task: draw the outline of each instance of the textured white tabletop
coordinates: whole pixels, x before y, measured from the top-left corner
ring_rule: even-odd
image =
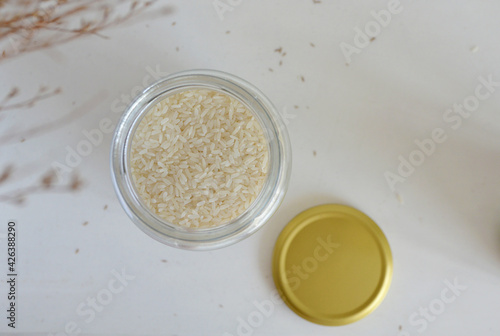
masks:
[[[41,84],[63,89],[62,93],[29,109],[3,112],[0,128],[2,136],[50,121],[84,106],[79,118],[40,136],[15,137],[0,147],[0,168],[15,164],[14,177],[0,186],[1,195],[31,185],[56,162],[75,167],[85,184],[79,193],[53,192],[30,195],[22,206],[0,202],[0,332],[69,335],[376,335],[500,335],[500,46],[498,42],[500,1],[418,1],[403,0],[351,1],[283,1],[198,0],[155,3],[149,14],[103,32],[108,38],[90,36],[47,50],[27,54],[0,63],[0,89],[6,94],[14,85],[23,89],[17,99],[28,98]],[[68,155],[86,139],[86,132],[115,125],[127,99],[155,77],[196,67],[222,70],[244,78],[264,91],[287,120],[294,157],[288,194],[274,217],[255,235],[230,247],[210,252],[190,252],[165,246],[144,235],[125,215],[112,188],[109,169],[110,132],[79,160]],[[376,221],[388,238],[394,258],[394,277],[387,297],[375,312],[358,322],[342,327],[324,327],[303,320],[284,305],[274,305],[271,313],[262,315],[257,307],[270,298],[275,288],[271,276],[271,255],[276,238],[286,223],[302,210],[324,203],[342,203],[358,208]],[[16,330],[7,327],[7,221],[15,218],[18,232]]]

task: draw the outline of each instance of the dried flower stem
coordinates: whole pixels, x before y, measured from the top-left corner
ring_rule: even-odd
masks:
[[[10,192],[6,192],[0,195],[0,202],[7,203],[23,204],[27,197],[27,196],[32,195],[38,193],[44,193],[49,192],[53,193],[64,192],[72,192],[80,190],[83,184],[83,182],[77,174],[74,174],[70,182],[64,185],[54,185],[53,181],[55,177],[55,173],[53,171],[49,171],[46,175],[42,176],[40,183],[26,187]]]
[[[23,1],[5,0],[0,3],[0,9],[8,4],[12,11],[0,16],[0,43],[8,39],[12,47],[1,51],[0,61],[25,53],[47,48],[74,40],[82,36],[92,34],[107,38],[99,33],[104,29],[121,24],[131,18],[140,14],[156,1],[136,1],[118,0],[105,2],[96,0],[92,0],[73,2],[63,0],[51,1],[29,0]],[[116,8],[125,3],[131,3],[124,14],[115,14]],[[74,21],[81,21],[75,26]],[[48,7],[42,6],[48,3]]]
[[[4,145],[12,142],[17,141],[21,138],[38,136],[44,134],[45,134],[49,131],[56,129],[82,116],[100,103],[104,101],[108,94],[104,92],[100,92],[80,106],[64,116],[56,120],[49,123],[44,124],[35,126],[31,128],[21,131],[17,131],[7,134],[0,136],[0,145]]]
[[[48,92],[46,87],[41,87],[36,94],[32,97],[28,99],[15,103],[11,104],[7,104],[10,100],[18,94],[19,90],[18,88],[13,88],[9,94],[0,102],[0,113],[5,111],[10,110],[33,107],[37,102],[51,97],[56,95],[60,93],[62,89],[58,88]]]
[[[87,35],[96,35],[102,38],[106,38],[101,31],[112,26],[118,25],[142,13],[156,1],[122,0],[80,0],[76,1],[60,0],[0,0],[0,62],[33,51],[45,49],[71,41]],[[39,178],[37,183],[9,192],[0,192],[0,202],[22,204],[29,195],[46,192],[61,192],[76,191],[81,189],[82,181],[76,173],[68,183],[61,185],[54,184],[56,173],[51,170]],[[105,99],[105,93],[100,93],[76,109],[55,121],[12,132],[8,134],[0,135],[0,146],[8,144],[18,140],[24,141],[25,137],[39,136],[64,125],[83,115]],[[54,96],[62,92],[60,88],[50,90],[46,87],[40,87],[37,93],[30,98],[15,102],[11,102],[20,92],[20,88],[14,87],[0,102],[0,114],[20,109],[33,107],[36,103]],[[0,172],[0,185],[4,188],[12,179],[14,168],[13,164],[7,164]]]

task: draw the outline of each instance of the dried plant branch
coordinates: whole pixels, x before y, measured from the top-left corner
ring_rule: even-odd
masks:
[[[18,141],[22,138],[39,136],[45,134],[50,131],[56,129],[73,121],[79,117],[83,116],[86,112],[91,110],[104,101],[107,96],[107,92],[100,92],[79,107],[68,113],[64,116],[54,121],[44,124],[35,126],[25,130],[19,131],[15,131],[9,134],[5,134],[0,136],[0,145],[4,145],[16,141]]]
[[[13,170],[13,165],[10,165],[6,166],[0,175],[0,184],[4,183],[11,177]]]
[[[142,13],[156,1],[122,0],[105,1],[89,0],[72,1],[62,0],[27,0],[23,1],[5,0],[0,3],[0,8],[10,8],[4,14],[0,14],[0,42],[4,44],[0,57],[0,61],[25,53],[47,48],[74,40],[85,35],[96,35],[107,38],[99,32],[109,27],[118,25]],[[10,42],[10,47],[5,47],[6,42]]]
[[[0,193],[0,203],[4,203],[23,204],[29,195],[47,192],[72,192],[80,190],[83,184],[82,179],[75,173],[69,182],[61,185],[55,185],[56,177],[55,170],[51,170],[40,177],[39,182],[13,191]],[[59,127],[83,115],[87,111],[91,110],[100,103],[107,97],[106,93],[101,92],[71,112],[53,122],[36,126],[22,132],[17,132],[13,134],[0,136],[0,145],[8,143],[21,136],[32,136],[40,135]],[[8,164],[0,173],[0,186],[4,185],[11,180],[14,170],[14,165]],[[16,93],[16,90],[11,91]]]
[[[63,0],[0,0],[0,62],[34,51],[50,48],[89,35],[94,35],[107,39],[108,37],[102,34],[102,30],[121,24],[142,13],[156,1],[128,0],[77,0],[73,1]],[[51,170],[41,176],[36,183],[8,192],[0,192],[0,202],[22,204],[29,195],[48,192],[68,192],[80,190],[82,186],[82,181],[76,173],[67,184],[54,184],[56,173]],[[73,111],[54,121],[20,130],[10,130],[9,134],[0,134],[0,146],[30,137],[42,135],[61,127],[81,116],[96,106],[105,99],[105,93],[100,93]],[[39,102],[61,93],[61,88],[51,89],[42,86],[31,98],[15,101],[21,90],[15,87],[0,100],[0,113],[11,113],[16,110],[33,107]],[[0,186],[4,190],[6,185],[13,182],[13,174],[15,170],[13,164],[7,164],[0,172]],[[160,9],[155,14],[163,15],[170,13]]]
[[[48,172],[41,176],[40,180],[35,184],[12,191],[0,194],[0,203],[6,203],[23,204],[26,200],[28,196],[39,193],[45,193],[72,192],[79,191],[83,185],[83,181],[76,172],[68,183],[61,185],[55,184],[56,174],[52,169]]]
[[[34,106],[37,102],[51,97],[61,93],[61,88],[57,88],[52,90],[48,90],[48,88],[42,85],[34,96],[28,99],[18,102],[10,104],[7,104],[11,99],[18,95],[18,93],[21,91],[16,87],[13,88],[8,95],[7,94],[1,102],[0,100],[0,113],[8,110],[12,110],[24,108],[29,108]]]

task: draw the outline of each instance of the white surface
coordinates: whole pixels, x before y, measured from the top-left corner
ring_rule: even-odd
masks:
[[[353,43],[354,28],[373,20],[369,11],[387,8],[387,1],[279,1],[244,1],[220,21],[210,1],[172,1],[173,13],[158,19],[144,20],[105,31],[110,40],[90,37],[48,51],[33,53],[1,64],[0,88],[6,93],[13,85],[22,87],[27,96],[41,84],[63,87],[64,93],[29,110],[12,113],[2,121],[2,129],[32,125],[64,114],[102,91],[107,97],[74,123],[45,136],[1,147],[1,163],[29,164],[29,171],[42,174],[54,160],[64,162],[67,144],[73,148],[83,139],[82,130],[97,128],[100,120],[108,116],[115,123],[120,115],[110,111],[113,100],[140,84],[147,73],[146,66],[168,72],[197,68],[212,68],[236,74],[261,88],[281,111],[294,115],[288,124],[293,150],[293,166],[289,191],[279,211],[263,229],[247,240],[227,248],[211,252],[196,253],[163,246],[146,236],[129,220],[116,199],[110,180],[108,157],[111,134],[77,168],[87,184],[82,193],[33,195],[23,207],[0,204],[2,234],[10,217],[18,221],[19,232],[18,332],[60,333],[73,320],[85,334],[164,335],[237,335],[238,318],[247,319],[256,309],[252,302],[269,299],[274,287],[271,276],[271,252],[280,230],[299,212],[317,204],[337,202],[354,206],[369,215],[379,224],[389,240],[394,258],[394,279],[387,297],[374,313],[357,323],[337,328],[315,325],[299,317],[282,304],[253,331],[253,335],[500,335],[500,205],[500,88],[456,131],[441,119],[446,110],[475,92],[479,76],[491,76],[500,82],[499,1],[401,1],[404,10],[393,17],[389,25],[347,65],[339,46],[341,42]],[[394,193],[385,181],[384,172],[397,169],[399,155],[407,157],[416,147],[413,140],[427,138],[435,127],[444,128],[449,138],[403,183],[398,184]],[[136,278],[87,324],[75,311],[79,304],[108,286],[113,271],[123,269]],[[440,297],[446,281],[456,279],[468,288],[422,331],[408,321],[411,315]],[[4,275],[1,275],[0,311],[5,312],[7,302]],[[29,178],[2,188],[2,192],[29,184]],[[1,239],[1,273],[5,271],[5,239]],[[10,332],[1,316],[0,331]],[[273,51],[280,46],[287,54],[283,57]]]

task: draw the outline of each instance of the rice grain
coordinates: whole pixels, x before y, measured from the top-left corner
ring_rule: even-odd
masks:
[[[255,200],[262,189],[267,175],[269,157],[268,148],[262,128],[251,112],[239,101],[225,94],[216,91],[203,89],[184,91],[168,97],[151,108],[141,121],[133,137],[131,152],[131,172],[136,189],[143,202],[150,210],[161,218],[180,226],[197,228],[219,226],[239,217]]]

